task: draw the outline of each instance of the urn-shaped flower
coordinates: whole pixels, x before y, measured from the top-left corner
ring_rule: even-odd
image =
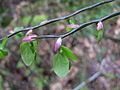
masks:
[[[97,27],[98,32],[99,30],[103,29],[103,24],[100,20],[100,22],[98,22]]]
[[[58,38],[55,44],[54,50],[56,53],[59,49],[61,45],[62,41],[62,39],[60,38]]]

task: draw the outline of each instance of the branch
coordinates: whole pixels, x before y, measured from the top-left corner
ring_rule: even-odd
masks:
[[[17,33],[27,31],[32,29],[33,30],[37,28],[41,27],[54,22],[62,20],[67,19],[80,13],[81,12],[86,11],[84,10],[88,10],[101,5],[104,4],[114,1],[116,0],[106,0],[108,1],[103,1],[92,5],[87,7],[85,7],[74,12],[68,15],[61,17],[60,17],[53,19],[46,21],[48,22],[42,23],[40,24],[32,27],[28,27],[23,29],[21,29],[12,34],[7,35],[4,37],[0,39],[1,42],[5,37],[11,38],[9,37],[11,37],[17,34]],[[51,35],[51,37],[52,37],[52,36]]]
[[[115,12],[109,15],[99,19],[94,20],[81,24],[76,28],[72,30],[71,31],[61,35],[41,35],[37,37],[36,38],[36,39],[49,38],[60,38],[58,37],[64,38],[78,31],[79,30],[80,30],[85,27],[95,23],[98,23],[100,21],[104,21],[111,18],[116,16],[119,15],[120,15],[120,10],[119,12]]]
[[[89,83],[95,80],[101,75],[102,75],[102,73],[103,65],[107,62],[105,61],[107,60],[103,59],[100,65],[100,68],[98,72],[97,72],[89,78],[81,83],[75,88],[72,90],[79,90],[85,86]]]
[[[102,73],[100,72],[96,72],[96,73],[85,81],[84,81],[79,85],[75,88],[72,90],[81,90],[79,89],[85,86],[89,83],[93,81],[99,77]]]

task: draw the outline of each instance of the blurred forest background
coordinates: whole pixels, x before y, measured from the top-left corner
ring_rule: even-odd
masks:
[[[21,38],[15,36],[9,39],[6,47],[9,51],[9,55],[0,61],[0,90],[71,90],[83,81],[85,80],[99,70],[100,64],[103,59],[107,61],[104,67],[104,75],[97,78],[97,79],[81,89],[82,90],[120,90],[120,16],[108,20],[104,22],[105,33],[105,37],[97,44],[93,31],[96,29],[96,25],[91,25],[76,33],[64,39],[63,42],[64,45],[69,47],[78,57],[81,61],[72,61],[72,67],[69,74],[64,78],[60,78],[53,72],[52,67],[52,61],[54,53],[53,54],[54,44],[56,39],[45,39],[39,40],[38,55],[37,59],[30,67],[26,67],[22,62],[19,49],[20,48]],[[0,38],[8,34],[9,34],[9,30],[19,29],[39,24],[44,21],[55,18],[67,15],[77,10],[82,8],[96,3],[103,0],[0,0]],[[92,20],[97,19],[110,14],[111,13],[120,10],[120,1],[116,0],[115,2],[108,3],[89,10],[83,12],[75,16],[70,18],[75,24],[80,24]],[[35,30],[34,33],[39,35],[48,34],[62,34],[66,32],[66,26],[69,20],[62,20],[42,27]]]

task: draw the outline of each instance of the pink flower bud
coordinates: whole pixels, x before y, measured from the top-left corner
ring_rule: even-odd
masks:
[[[25,34],[28,35],[32,33],[32,30],[30,30]]]
[[[97,28],[98,32],[99,30],[103,29],[103,25],[101,21],[99,23],[98,21]]]
[[[9,33],[12,34],[16,31],[10,30],[9,29]]]
[[[32,35],[31,35],[27,37],[26,36],[23,40],[22,38],[22,41],[25,42],[35,41],[37,39],[33,39],[33,38],[38,36],[34,34]]]
[[[79,26],[78,24],[73,24],[75,25],[68,24],[67,27],[75,28]]]
[[[62,39],[60,38],[58,38],[55,44],[54,52],[55,51],[56,53],[59,49],[61,45],[62,41]]]

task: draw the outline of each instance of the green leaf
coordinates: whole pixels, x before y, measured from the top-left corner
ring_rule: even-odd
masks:
[[[37,41],[32,41],[34,42],[30,42],[31,48],[33,51],[37,49],[38,43]]]
[[[4,48],[8,39],[8,37],[5,37],[2,42],[2,44],[0,44],[0,48]]]
[[[63,55],[59,53],[54,56],[53,65],[53,69],[56,74],[60,77],[64,77],[68,74],[70,66],[69,60],[67,59],[68,58]]]
[[[3,53],[0,51],[0,59],[3,59],[5,57]]]
[[[103,29],[99,31],[97,30],[94,31],[94,35],[96,36],[97,40],[96,41],[98,42],[102,39],[104,34],[104,30]]]
[[[6,49],[0,49],[0,51],[4,54],[2,55],[6,55],[4,56],[8,55],[8,50]]]
[[[30,48],[33,47],[29,44],[31,43],[25,42],[20,45],[20,50],[22,59],[27,66],[30,66],[35,59],[36,54],[35,49],[33,50]]]
[[[75,55],[68,47],[62,46],[59,48],[63,51],[60,52],[69,59],[70,59],[74,60],[79,61],[79,60]]]
[[[69,20],[69,24],[70,24],[74,25],[75,23],[71,20]]]
[[[94,30],[93,34],[97,37],[99,32],[98,30]]]
[[[3,58],[8,55],[8,51],[5,49],[0,49],[0,59],[4,59]]]
[[[66,27],[66,31],[68,32],[77,27]],[[71,20],[69,20],[69,24],[74,25],[75,23]]]
[[[104,30],[103,29],[98,32],[97,41],[98,42],[102,39],[104,34]]]
[[[4,48],[8,39],[8,37],[7,37],[3,39],[2,44],[0,44],[0,59],[2,59],[6,56],[8,55],[8,50]]]
[[[72,30],[74,28],[68,27],[66,27],[66,31],[68,32]]]

